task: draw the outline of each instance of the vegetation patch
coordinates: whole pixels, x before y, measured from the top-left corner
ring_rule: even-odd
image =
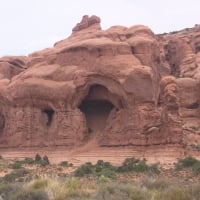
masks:
[[[5,175],[2,180],[5,182],[9,183],[11,182],[15,182],[19,181],[20,182],[24,180],[23,177],[24,179],[25,175],[29,174],[30,171],[26,169],[19,169],[15,170],[10,173]]]
[[[180,160],[175,164],[175,168],[178,170],[181,170],[185,168],[191,168],[195,175],[196,175],[200,174],[200,161],[195,158],[191,157],[187,157],[185,158]]]
[[[157,164],[149,165],[146,164],[145,160],[142,160],[142,161],[138,159],[135,159],[133,156],[132,158],[128,158],[124,160],[124,161],[120,167],[118,167],[117,172],[134,172],[138,173],[143,172],[149,172],[159,174],[160,172],[158,168],[158,165]]]
[[[68,163],[68,161],[63,161],[59,163],[59,166],[64,167],[73,167],[73,164],[72,163]]]

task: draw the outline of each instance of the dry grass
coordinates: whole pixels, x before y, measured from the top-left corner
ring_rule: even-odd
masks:
[[[27,174],[25,169],[15,169],[5,177],[0,179],[0,199],[9,200],[21,200],[25,199],[30,200],[37,200],[38,198],[41,200],[69,200],[67,199],[76,200],[122,200],[187,200],[200,200],[200,184],[186,182],[182,179],[174,177],[170,179],[168,175],[160,174],[155,174],[144,173],[140,177],[141,173],[131,172],[117,173],[121,176],[114,179],[110,178],[102,173],[103,169],[112,168],[108,163],[100,162],[94,166],[91,167],[95,175],[81,177],[77,178],[72,174],[60,177],[59,173],[65,169],[59,166],[38,167],[34,169]],[[5,170],[11,163],[1,161],[3,164],[0,169]],[[133,174],[135,177],[137,173],[139,179],[135,180],[130,178]],[[192,168],[189,176],[194,176]],[[182,171],[171,170],[177,174]],[[101,172],[101,176],[95,174],[100,172]],[[38,174],[43,174],[43,176],[38,176]],[[189,159],[189,163],[191,163],[191,159]],[[30,179],[26,179],[29,175]],[[58,167],[62,169],[58,170],[57,171]]]

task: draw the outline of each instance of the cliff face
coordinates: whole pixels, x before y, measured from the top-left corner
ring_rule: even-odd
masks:
[[[172,144],[181,145],[190,140],[189,144],[198,145],[200,129],[199,85],[200,75],[200,26],[169,34],[156,35],[146,26],[133,26],[129,28],[121,26],[114,26],[106,30],[101,30],[100,23],[100,18],[84,16],[81,22],[74,27],[70,37],[55,44],[53,48],[43,50],[32,54],[27,57],[4,57],[0,59],[0,147],[67,147],[74,148],[86,144],[94,139],[99,147],[124,146],[151,146]],[[195,138],[194,140],[188,138]]]

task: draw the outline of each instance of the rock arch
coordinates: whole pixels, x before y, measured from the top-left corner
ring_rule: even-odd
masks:
[[[88,76],[85,83],[81,86],[76,89],[76,94],[73,98],[73,103],[77,104],[72,106],[79,109],[82,112],[86,122],[87,129],[89,134],[95,135],[97,136],[105,130],[110,113],[114,110],[119,110],[123,108],[127,107],[126,97],[126,93],[125,93],[123,88],[120,83],[109,77],[99,75],[99,74],[91,75],[93,76]]]

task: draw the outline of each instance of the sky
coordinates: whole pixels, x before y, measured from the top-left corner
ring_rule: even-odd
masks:
[[[135,25],[142,24],[151,28],[154,33],[161,33],[179,30],[184,28],[188,28],[200,23],[200,0],[69,0],[0,0],[0,57],[8,55],[27,55],[35,51],[43,49],[48,47],[52,47],[54,43],[70,36],[72,28],[80,21],[83,15],[98,15],[101,19],[101,28],[106,29],[114,25],[121,25],[129,27]]]

